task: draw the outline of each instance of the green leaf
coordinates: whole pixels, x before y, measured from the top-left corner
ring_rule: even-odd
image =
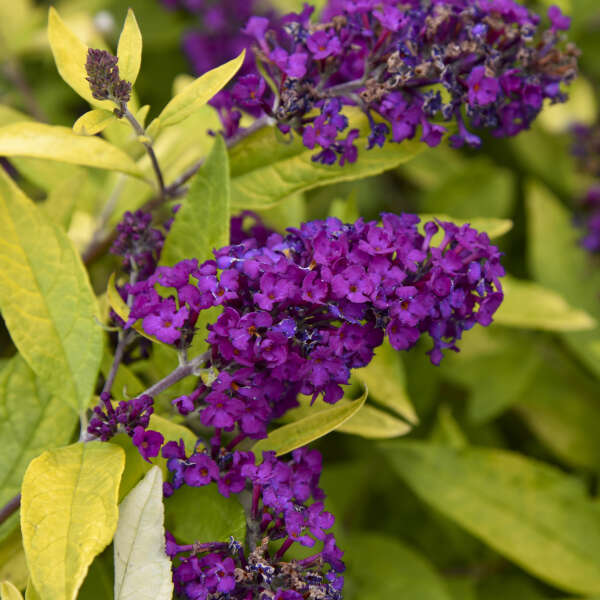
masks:
[[[165,499],[166,527],[180,543],[204,543],[217,541],[226,542],[231,535],[238,540],[245,541],[246,531],[246,519],[244,509],[236,497],[226,498],[219,494],[215,486],[208,486],[201,488],[195,488],[183,486],[170,497]]]
[[[494,317],[494,321],[505,326],[552,331],[582,331],[594,329],[598,323],[583,310],[571,307],[561,295],[536,283],[517,279],[506,275],[502,280],[504,299]]]
[[[100,101],[93,98],[89,85],[85,68],[87,58],[88,48],[63,21],[54,7],[50,7],[48,18],[48,37],[50,45],[59,74],[68,85],[91,105],[111,111],[115,106],[111,101],[105,100]]]
[[[105,600],[109,598],[113,598],[114,590],[114,566],[113,561],[114,549],[111,543],[101,554],[96,557],[90,566],[86,577],[78,593],[77,600]]]
[[[0,453],[0,506],[4,505],[20,491],[23,476],[27,467],[31,460],[45,450],[64,445],[70,441],[78,422],[78,414],[65,402],[60,390],[53,394],[48,392],[44,378],[36,376],[23,359],[18,355],[11,359],[0,373],[0,439],[2,439],[2,453]]]
[[[526,189],[528,224],[528,259],[531,271],[538,282],[562,295],[567,302],[573,306],[584,310],[599,322],[600,318],[600,304],[598,300],[598,292],[600,288],[600,272],[585,250],[578,244],[583,232],[574,227],[571,215],[548,190],[539,184],[531,182]],[[600,376],[600,325],[593,330],[563,334],[563,338],[571,349],[587,367]]]
[[[25,600],[42,600],[39,594],[33,585],[31,579],[29,579],[27,585],[26,591]]]
[[[528,600],[545,600],[549,597],[540,591],[534,580],[522,574],[502,574],[482,580],[477,589],[477,596],[478,600],[505,600],[509,599]]]
[[[192,180],[190,190],[176,216],[161,253],[161,265],[173,265],[184,259],[197,258],[200,263],[213,257],[212,250],[229,244],[230,199],[229,166],[226,146],[222,137],[218,136],[205,163]]]
[[[142,178],[143,176],[139,168],[131,158],[117,147],[96,136],[81,136],[73,132],[70,128],[31,122],[24,122],[8,125],[0,128],[0,154],[6,156],[32,157],[122,172],[131,175]]]
[[[401,441],[381,443],[393,467],[416,494],[438,511],[450,518],[498,552],[538,577],[566,591],[585,594],[600,593],[600,505],[588,499],[580,482],[547,465],[507,451],[477,448],[456,449],[443,445]]]
[[[173,583],[171,573],[171,562],[165,552],[164,509],[161,470],[157,467],[153,467],[144,478],[128,495],[119,507],[119,518],[114,540],[115,582],[114,599],[119,600],[134,598],[140,600],[170,600],[173,592]]]
[[[563,352],[556,351],[545,343],[544,347],[533,349],[539,354],[544,353],[543,362],[539,360],[539,367],[527,388],[523,389],[515,409],[538,439],[560,459],[569,465],[598,472],[600,465],[600,438],[597,433],[600,429],[600,407],[597,396],[598,387],[596,381],[580,368]]]
[[[23,597],[19,590],[9,581],[0,582],[0,600],[23,600]]]
[[[445,377],[469,390],[468,418],[472,423],[480,424],[495,418],[520,399],[524,391],[530,384],[542,359],[540,349],[529,334],[516,330],[505,329],[493,325],[489,328],[475,328],[467,333],[461,343],[461,352],[457,354],[449,353],[440,366],[439,371]]]
[[[282,143],[273,127],[266,127],[249,136],[230,150],[232,184],[232,203],[236,209],[262,209],[275,205],[291,194],[338,182],[360,179],[392,169],[416,156],[426,145],[416,140],[406,140],[399,144],[389,143],[382,148],[366,150],[369,123],[360,111],[350,111],[350,128],[358,127],[362,135],[355,141],[359,151],[357,162],[341,167],[337,165],[324,165],[311,161],[315,151],[307,149],[297,135],[290,143]]]
[[[78,444],[46,452],[32,461],[26,472],[22,488],[21,523],[24,545],[32,580],[41,597],[56,600],[74,600],[89,567],[93,560],[110,542],[116,529],[118,517],[117,499],[120,479],[124,466],[124,451],[111,443],[99,443]]]
[[[436,572],[433,566],[421,555],[393,537],[379,533],[361,532],[345,538],[345,552],[344,559],[347,564],[348,583],[347,587],[353,592],[349,598],[357,600],[374,600],[406,598],[408,600],[451,600],[442,580]]]
[[[243,63],[245,56],[245,49],[238,57],[206,73],[187,86],[167,104],[156,120],[160,124],[155,127],[164,129],[181,121],[203,106],[231,80]]]
[[[369,388],[371,397],[378,403],[392,410],[413,424],[417,424],[419,419],[407,393],[405,371],[400,353],[394,350],[386,340],[380,347],[376,348],[374,357],[368,366],[355,370],[355,376]]]
[[[91,136],[101,132],[109,125],[116,120],[114,113],[103,109],[94,109],[85,113],[77,119],[73,126],[73,132],[79,135]]]
[[[96,380],[103,352],[103,332],[95,321],[98,313],[96,300],[81,260],[64,232],[46,220],[39,209],[27,198],[5,174],[0,173],[0,308],[13,341],[29,365],[51,390],[60,391],[63,401],[77,410],[87,408]]]
[[[374,439],[384,439],[397,437],[405,435],[412,430],[412,425],[385,412],[376,408],[369,404],[364,404],[361,409],[348,420],[335,430],[344,433],[357,435],[365,438]]]
[[[140,69],[142,52],[142,36],[136,19],[133,10],[129,8],[119,40],[117,49],[118,65],[121,79],[129,82],[134,85]]]
[[[297,448],[302,447],[336,429],[351,418],[363,405],[369,392],[366,389],[360,398],[348,402],[340,401],[332,407],[315,413],[292,423],[283,426],[271,431],[267,437],[255,443],[252,449],[256,456],[260,457],[263,451],[275,451],[277,455],[283,455]]]

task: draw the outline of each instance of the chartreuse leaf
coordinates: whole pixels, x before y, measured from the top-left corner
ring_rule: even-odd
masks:
[[[343,560],[347,563],[348,583],[354,593],[354,598],[362,600],[398,599],[402,598],[418,600],[452,600],[442,580],[428,560],[393,537],[379,533],[365,532],[357,532],[344,539],[345,556]]]
[[[116,107],[110,100],[98,100],[93,97],[89,85],[85,68],[87,58],[88,48],[63,21],[54,7],[50,7],[48,19],[48,37],[50,45],[59,74],[68,85],[91,105],[108,110],[112,110]]]
[[[409,398],[406,388],[406,380],[404,366],[399,352],[394,350],[387,340],[376,349],[374,358],[367,366],[355,371],[355,375],[369,388],[371,397],[378,403],[392,410],[413,424],[418,423],[419,419]]]
[[[296,135],[291,142],[285,143],[280,140],[273,127],[266,127],[249,136],[230,151],[232,183],[232,203],[235,208],[256,210],[273,206],[289,195],[337,182],[354,180],[378,174],[396,167],[417,155],[425,145],[417,140],[406,140],[399,144],[388,143],[382,148],[366,150],[369,127],[367,119],[358,111],[349,111],[351,128],[358,128],[362,135],[355,141],[360,155],[355,163],[343,165],[322,165],[311,160],[316,151],[305,148],[300,137]]]
[[[230,535],[239,540],[244,540],[246,533],[246,519],[244,509],[235,496],[228,498],[222,497],[214,485],[198,488],[183,486],[170,497],[165,499],[166,527],[180,543],[202,543],[218,541],[229,541]]]
[[[352,434],[371,439],[384,439],[398,437],[409,433],[412,429],[412,425],[369,404],[364,404],[361,409],[348,420],[335,430],[344,433]]]
[[[534,282],[526,281],[507,276],[502,279],[504,299],[493,319],[499,324],[506,326],[553,331],[578,331],[594,329],[598,323],[584,311],[570,306],[561,295]]]
[[[20,530],[17,526],[8,537],[0,543],[0,581],[8,580],[14,583],[18,589],[22,589],[26,586],[28,578],[28,570],[22,542],[22,538]]]
[[[2,453],[0,453],[0,506],[2,506],[19,492],[23,475],[30,461],[44,450],[64,445],[70,441],[78,421],[78,415],[65,401],[59,390],[53,394],[47,391],[44,378],[35,375],[23,358],[18,355],[11,359],[0,373],[0,438],[2,442]]]
[[[584,310],[598,321],[600,317],[600,304],[598,300],[598,290],[600,290],[600,271],[584,249],[578,244],[583,232],[573,225],[571,215],[549,191],[540,184],[531,182],[526,189],[528,218],[528,261],[534,277],[540,284],[561,294],[568,303],[574,307]],[[592,330],[562,334],[563,338],[572,350],[586,366],[600,376],[600,326],[598,325]]]
[[[206,104],[209,100],[225,86],[237,72],[243,63],[245,56],[245,49],[238,57],[206,73],[184,88],[181,92],[169,101],[155,121],[154,130],[147,133],[156,135],[156,129],[160,130],[178,123]]]
[[[81,190],[85,185],[86,174],[81,170],[77,169],[72,176],[66,178],[50,190],[44,203],[40,205],[47,216],[50,219],[57,225],[68,231],[75,208],[80,197]]]
[[[31,580],[32,579],[29,579],[26,590],[25,599],[26,600],[42,600],[39,594],[35,588]]]
[[[103,109],[94,109],[85,113],[77,119],[73,126],[73,132],[79,135],[84,135],[91,136],[101,132],[116,119],[114,113]]]
[[[87,408],[96,380],[103,352],[103,333],[95,320],[98,314],[97,303],[81,260],[65,233],[47,220],[39,209],[23,194],[7,175],[0,171],[0,307],[11,337],[25,360],[51,391],[59,392],[63,401],[78,411]]]
[[[126,153],[99,137],[78,135],[69,128],[32,122],[24,122],[8,125],[0,128],[0,154],[6,156],[32,157],[121,172],[138,177],[144,177],[136,164]]]
[[[142,36],[136,19],[133,10],[129,8],[119,40],[117,50],[119,72],[121,79],[129,82],[134,85],[140,69],[142,52]]]
[[[588,498],[580,482],[550,466],[503,450],[476,448],[454,448],[444,445],[410,441],[381,442],[382,448],[396,471],[419,497],[495,550],[534,575],[568,592],[587,594],[600,594],[600,505]]]
[[[161,264],[171,266],[184,259],[196,258],[201,262],[212,258],[212,250],[229,244],[230,198],[229,165],[226,145],[222,137],[218,136],[215,140],[213,147],[203,166],[193,179],[188,193],[176,216],[161,253]]]
[[[162,484],[162,475],[159,467],[153,467],[144,478],[127,496],[119,507],[119,518],[114,540],[115,583],[114,596],[115,600],[125,600],[130,598],[138,600],[170,600],[173,592],[173,583],[171,573],[171,562],[165,552],[164,512]]]
[[[253,445],[252,450],[259,459],[263,451],[275,451],[277,455],[282,455],[302,446],[306,445],[338,428],[360,410],[366,399],[368,392],[366,388],[360,398],[350,402],[340,402],[330,408],[320,411],[278,428],[270,432],[267,438],[260,440]]]
[[[2,581],[0,584],[0,600],[23,600],[23,597],[19,590],[9,581]]]
[[[78,444],[46,452],[31,462],[25,474],[22,490],[21,513],[21,525],[25,550],[33,584],[41,597],[56,600],[74,600],[93,559],[110,543],[117,526],[118,514],[117,499],[120,479],[124,466],[124,452],[120,447],[107,443]]]

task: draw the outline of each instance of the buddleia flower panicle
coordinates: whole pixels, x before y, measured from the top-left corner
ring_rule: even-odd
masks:
[[[314,8],[306,4],[302,13],[275,18],[252,16],[243,31],[254,39],[253,50],[260,72],[241,74],[231,92],[231,113],[245,111],[256,116],[257,111],[274,118],[283,132],[293,131],[301,136],[305,146],[316,151],[312,159],[325,164],[355,162],[359,132],[346,117],[347,106],[355,107],[365,114],[369,125],[367,149],[417,137],[427,145],[436,147],[447,133],[452,147],[479,146],[482,140],[467,127],[489,129],[497,137],[512,136],[529,127],[546,101],[563,102],[566,97],[561,87],[576,76],[578,50],[563,39],[571,21],[554,5],[548,12],[548,25],[544,30],[539,17],[512,0],[331,0],[318,20],[313,20]],[[226,132],[231,133],[232,119],[227,117]],[[452,120],[454,127],[442,125]]]
[[[307,223],[283,236],[272,232],[262,247],[254,237],[215,251],[215,259],[200,264],[195,260],[185,260],[171,267],[159,267],[150,278],[124,288],[133,299],[128,328],[139,319],[145,332],[179,348],[189,343],[200,313],[216,305],[223,311],[207,332],[199,331],[194,335],[206,336],[210,349],[210,365],[217,375],[210,385],[201,382],[193,393],[176,399],[173,404],[184,416],[197,411],[204,426],[230,432],[237,428],[244,436],[256,439],[266,436],[267,424],[297,404],[297,395],[322,396],[326,403],[335,403],[342,397],[352,369],[367,366],[386,335],[396,350],[407,350],[426,334],[434,343],[429,353],[433,364],[439,364],[445,350],[455,350],[463,332],[478,324],[488,326],[503,297],[500,279],[504,273],[498,251],[485,235],[469,227],[443,222],[426,222],[422,234],[418,229],[418,216],[383,214],[381,225],[361,220],[347,225],[336,219]]]
[[[87,78],[93,97],[98,100],[110,100],[116,103],[121,107],[129,103],[132,87],[131,83],[121,79],[119,75],[118,58],[103,50],[89,48],[88,51],[86,65]]]

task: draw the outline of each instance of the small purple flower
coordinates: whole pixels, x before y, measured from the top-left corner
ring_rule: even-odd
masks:
[[[164,441],[164,437],[158,432],[150,430],[145,430],[142,426],[137,426],[133,433],[132,442],[138,449],[145,460],[149,462],[149,459],[157,456]]]
[[[571,22],[571,18],[567,16],[563,15],[561,10],[557,5],[553,5],[548,8],[548,18],[550,19],[553,31],[566,31],[570,28]]]
[[[219,470],[215,462],[207,454],[202,453],[198,454],[193,454],[189,459],[189,466],[185,467],[184,478],[186,484],[192,487],[201,487],[207,485],[213,481],[217,481],[219,477]]]
[[[182,307],[177,311],[174,298],[169,298],[161,303],[158,314],[150,314],[144,318],[142,324],[144,331],[150,335],[154,335],[157,339],[168,344],[172,344],[179,340],[181,336],[181,331],[179,330],[184,324],[189,314],[188,307]]]
[[[339,38],[335,35],[331,35],[322,30],[318,30],[307,38],[306,43],[308,49],[312,52],[313,58],[318,60],[337,55],[341,52],[342,47]]]
[[[471,72],[467,79],[467,83],[469,90],[469,102],[474,105],[486,106],[495,101],[500,90],[500,84],[497,78],[486,76],[486,68],[483,66],[476,66]]]

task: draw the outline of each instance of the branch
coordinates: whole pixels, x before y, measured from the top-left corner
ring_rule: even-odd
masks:
[[[5,506],[0,510],[0,525],[4,523],[11,515],[19,509],[21,500],[21,494],[17,494],[17,495],[7,502]]]
[[[210,352],[206,352],[195,357],[189,361],[179,366],[170,374],[140,394],[139,396],[147,395],[153,398],[179,381],[190,375],[197,374],[200,369],[210,360]]]

